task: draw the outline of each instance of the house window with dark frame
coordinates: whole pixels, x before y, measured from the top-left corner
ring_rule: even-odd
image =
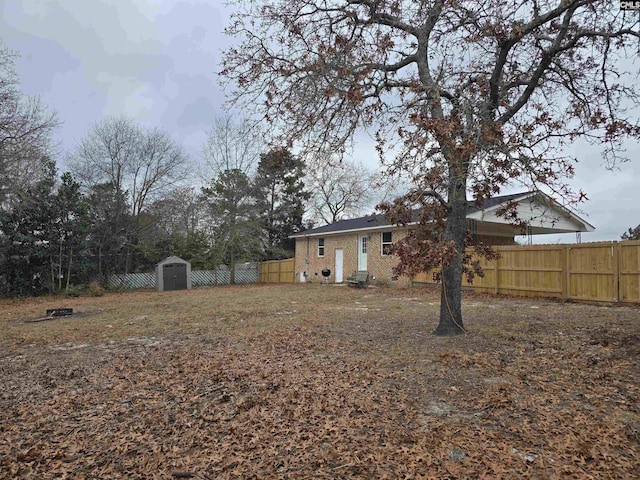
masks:
[[[322,237],[318,238],[318,257],[324,257],[325,253],[325,246],[324,239],[325,238]]]
[[[381,252],[382,256],[388,256],[392,254],[393,241],[392,237],[392,232],[382,232]]]

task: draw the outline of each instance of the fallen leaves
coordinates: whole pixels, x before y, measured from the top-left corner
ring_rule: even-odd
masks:
[[[348,292],[341,319],[327,323],[317,318],[317,310],[293,324],[276,320],[270,327],[260,313],[253,313],[256,327],[223,334],[167,334],[90,344],[43,347],[23,347],[0,358],[0,472],[8,478],[298,478],[386,478],[390,479],[487,478],[631,478],[640,468],[640,403],[637,310],[611,310],[605,323],[598,320],[598,307],[591,307],[589,320],[569,328],[539,319],[527,323],[526,331],[503,320],[512,313],[512,301],[476,302],[472,312],[479,332],[452,340],[414,334],[425,328],[420,319],[407,314],[420,305],[403,306],[402,296],[363,295],[357,300],[368,306],[368,312],[352,310],[354,293]],[[583,316],[584,308],[549,303],[546,313],[572,321]]]

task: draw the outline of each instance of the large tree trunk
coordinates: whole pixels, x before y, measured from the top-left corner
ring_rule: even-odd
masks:
[[[455,243],[456,255],[449,264],[443,266],[439,325],[433,334],[441,336],[452,336],[464,333],[464,328],[461,310],[462,282],[462,258],[464,247],[464,241],[466,233],[466,213],[467,209],[466,198],[466,186],[463,179],[450,189],[449,200],[451,208],[447,217],[446,227],[442,241]]]
[[[70,249],[68,259],[68,263],[67,274],[65,291],[68,292],[69,290],[70,284],[70,280],[72,265],[72,261],[73,249]]]
[[[58,269],[57,277],[58,279],[58,286],[57,291],[61,293],[62,287],[61,289],[63,275],[62,274],[63,253],[63,249],[62,236],[59,241],[59,248]]]
[[[102,279],[103,266],[102,261],[103,263],[102,256],[102,242],[101,240],[98,246],[98,277]]]

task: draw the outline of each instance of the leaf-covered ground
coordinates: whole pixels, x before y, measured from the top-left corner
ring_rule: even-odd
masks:
[[[465,319],[470,333],[450,340],[429,335],[437,323],[437,295],[424,289],[397,290],[285,285],[232,287],[161,293],[141,292],[65,300],[0,301],[0,478],[186,478],[209,479],[240,478],[387,478],[391,479],[496,478],[637,478],[640,466],[640,309],[477,296],[465,298]],[[47,307],[74,307],[75,316],[37,323],[23,322],[43,315]]]

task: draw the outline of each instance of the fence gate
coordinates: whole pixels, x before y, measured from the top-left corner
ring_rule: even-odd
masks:
[[[294,283],[295,279],[295,258],[290,259],[266,261],[258,263],[258,283]]]

